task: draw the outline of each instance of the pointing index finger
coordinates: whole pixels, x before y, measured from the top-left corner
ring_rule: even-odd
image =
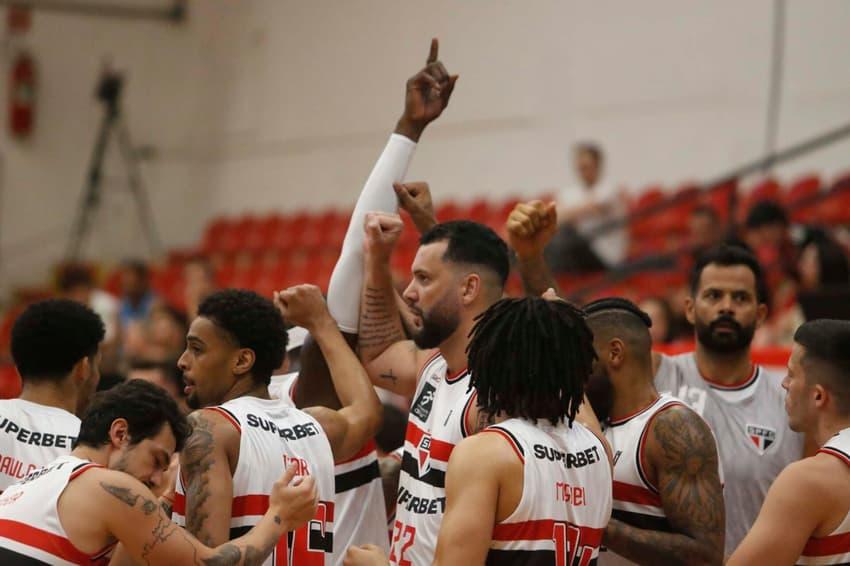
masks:
[[[430,64],[436,62],[438,58],[439,43],[437,38],[432,38],[431,42],[429,55],[426,64]]]

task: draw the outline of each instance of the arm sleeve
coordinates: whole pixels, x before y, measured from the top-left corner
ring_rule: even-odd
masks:
[[[357,333],[358,329],[360,301],[363,277],[363,259],[364,221],[366,213],[376,211],[392,213],[397,212],[397,198],[392,187],[394,182],[401,182],[405,176],[417,144],[406,137],[393,133],[368,178],[358,199],[347,230],[340,256],[331,275],[327,300],[330,313],[336,320],[341,331],[348,333]]]

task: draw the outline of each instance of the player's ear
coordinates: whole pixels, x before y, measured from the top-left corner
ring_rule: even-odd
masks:
[[[815,384],[812,388],[812,398],[814,402],[816,407],[823,407],[829,397],[828,391],[820,384]]]
[[[686,318],[691,325],[694,325],[695,321],[695,298],[692,294],[688,294],[684,301],[685,311]]]
[[[233,371],[234,375],[241,376],[251,371],[255,362],[256,358],[255,352],[248,348],[241,348],[238,352],[234,362]]]
[[[130,439],[128,421],[123,418],[117,418],[111,423],[109,431],[109,437],[110,443],[113,447],[117,448],[128,443]]]
[[[621,368],[625,361],[625,344],[620,338],[613,338],[609,343],[608,357],[611,367],[616,368]]]
[[[477,273],[468,273],[463,279],[461,285],[461,300],[463,305],[468,305],[474,302],[481,293],[482,291],[482,281],[481,276]]]

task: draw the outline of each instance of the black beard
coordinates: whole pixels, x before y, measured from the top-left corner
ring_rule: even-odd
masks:
[[[453,334],[457,328],[459,323],[457,315],[453,316],[445,316],[438,313],[434,313],[426,318],[423,312],[420,316],[422,323],[422,327],[412,337],[416,346],[421,349],[429,349],[436,348]]]
[[[745,327],[730,316],[722,315],[707,325],[697,319],[695,326],[698,341],[707,349],[715,353],[726,354],[739,353],[749,348],[755,332],[755,324]],[[717,327],[722,324],[732,325],[732,332],[727,332],[720,334],[716,333]]]
[[[613,402],[613,388],[610,380],[608,376],[604,374],[599,374],[590,376],[586,384],[585,393],[597,418],[600,422],[604,422],[608,420],[610,416],[610,412]]]
[[[185,398],[185,400],[188,407],[193,410],[197,410],[203,407],[202,406],[199,400],[196,392],[194,392]]]

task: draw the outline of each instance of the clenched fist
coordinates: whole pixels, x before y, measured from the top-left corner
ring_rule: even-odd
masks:
[[[312,332],[321,324],[332,320],[325,301],[320,289],[316,285],[302,284],[274,293],[274,303],[286,321],[298,326],[301,326]]]
[[[536,200],[530,202],[517,204],[507,219],[507,226],[508,242],[520,258],[525,258],[542,256],[544,248],[551,240],[557,230],[557,221],[556,206],[554,202],[546,203]]]

